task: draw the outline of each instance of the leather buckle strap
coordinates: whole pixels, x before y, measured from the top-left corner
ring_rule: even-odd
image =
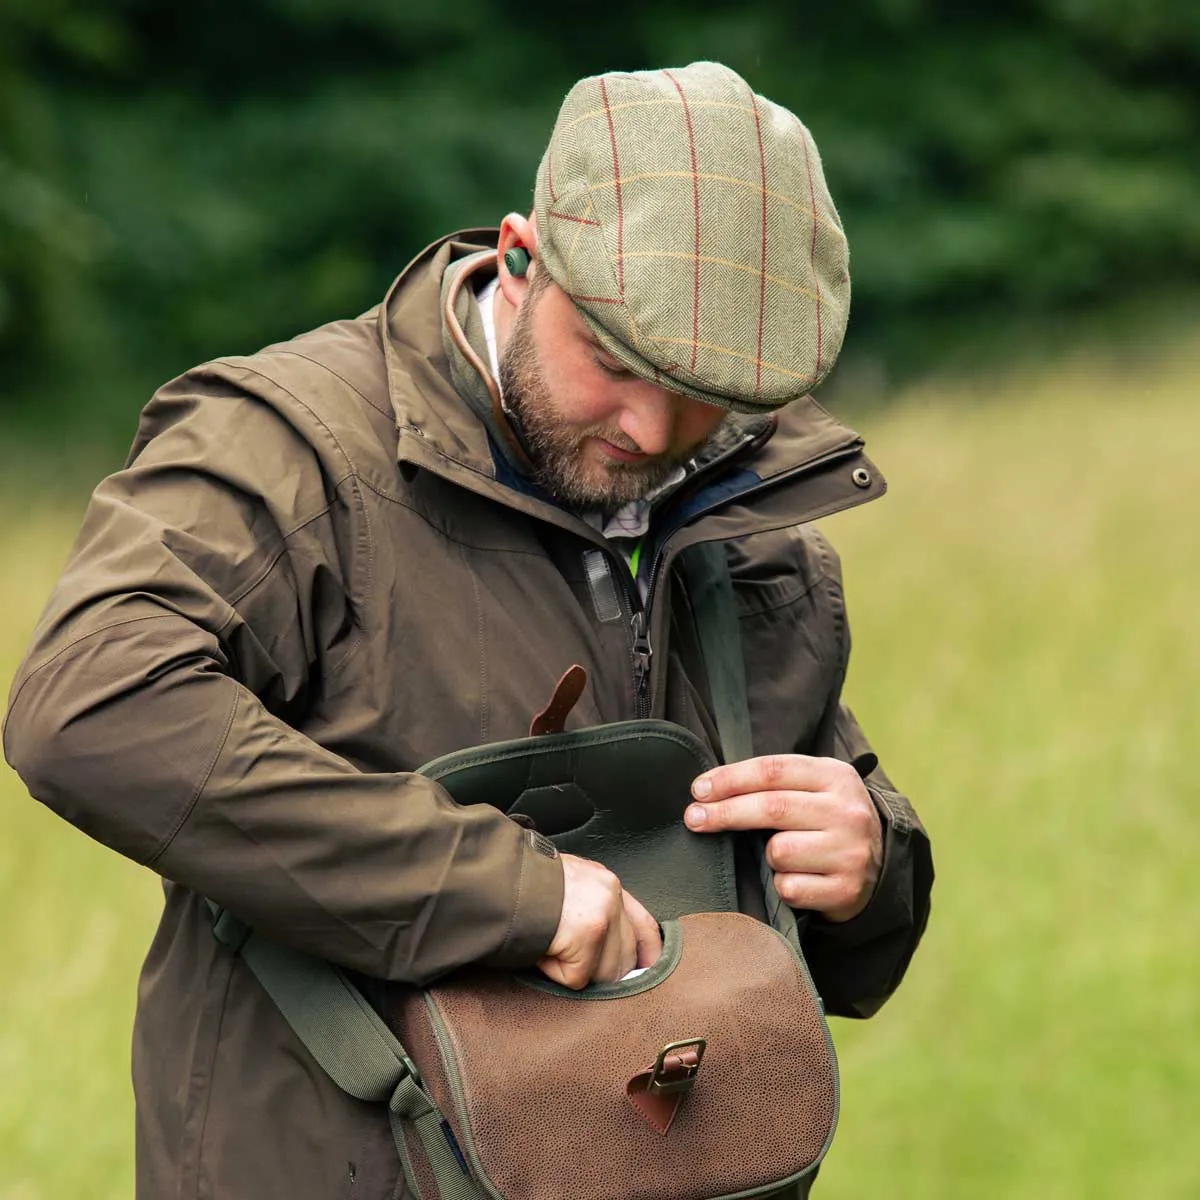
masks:
[[[533,737],[563,732],[566,719],[582,695],[587,683],[588,677],[586,669],[578,664],[572,664],[561,677],[547,706],[532,719],[528,736]]]
[[[655,1094],[671,1094],[689,1091],[692,1087],[707,1044],[705,1038],[695,1038],[669,1043],[661,1049],[653,1066],[646,1089]]]
[[[705,1038],[691,1038],[669,1043],[660,1050],[653,1064],[630,1079],[626,1087],[626,1094],[636,1111],[657,1133],[666,1136],[687,1094],[692,1088],[707,1044]]]

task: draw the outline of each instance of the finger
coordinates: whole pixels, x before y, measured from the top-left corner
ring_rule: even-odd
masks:
[[[780,897],[789,907],[823,913],[841,909],[847,903],[848,895],[844,880],[840,876],[820,874],[775,872],[774,878],[776,889]]]
[[[820,829],[826,827],[831,800],[827,794],[802,791],[773,790],[742,794],[726,799],[691,804],[685,812],[684,819],[689,828],[696,831],[810,829]]]
[[[817,831],[780,831],[771,836],[766,843],[766,858],[769,865],[777,871],[845,876],[856,881],[868,879],[873,883],[881,868],[882,854],[880,845],[867,836],[857,836],[846,830],[837,828]]]
[[[836,760],[796,754],[762,756],[716,767],[702,774],[693,782],[692,793],[697,800],[721,800],[735,795],[753,792],[784,790],[823,790],[830,778],[831,766]]]
[[[537,966],[540,971],[553,981],[573,990],[578,990],[585,986],[588,981],[587,973],[579,970],[577,965],[568,963],[560,958],[546,957],[538,961]]]
[[[569,945],[556,957],[565,985],[575,989],[582,988],[602,973],[609,940],[612,936],[616,917],[610,912],[603,919],[603,925],[599,919],[579,932]],[[621,912],[618,904],[616,912]]]
[[[546,955],[538,965],[547,975],[565,986],[575,989],[583,988],[593,977],[602,957],[607,930],[607,926],[603,931],[576,930],[561,948]]]
[[[618,980],[636,964],[636,940],[633,928],[622,911],[611,921],[597,964],[591,974],[592,979],[601,982],[610,982]]]
[[[768,864],[775,872],[823,875],[834,873],[851,866],[836,838],[822,830],[788,830],[774,833],[766,842],[765,855]]]
[[[626,912],[634,931],[636,942],[636,967],[646,967],[653,965],[662,954],[662,940],[657,921],[633,895],[625,891],[622,897]]]
[[[776,889],[783,900],[793,908],[819,912],[832,922],[844,922],[861,913],[868,905],[874,890],[874,879],[857,874],[852,875],[841,872],[829,874],[791,873],[775,872],[774,877]]]

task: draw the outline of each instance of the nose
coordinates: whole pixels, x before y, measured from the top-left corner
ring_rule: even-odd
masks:
[[[617,423],[620,430],[636,443],[640,452],[649,455],[659,455],[667,452],[674,443],[677,418],[677,396],[667,390],[644,381],[640,381],[635,385],[628,386],[622,400],[622,410]]]

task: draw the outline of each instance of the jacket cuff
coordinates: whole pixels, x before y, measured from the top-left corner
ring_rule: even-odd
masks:
[[[488,966],[513,969],[534,966],[545,954],[560,923],[564,894],[564,879],[562,863],[555,846],[549,839],[534,830],[521,829],[521,855],[512,917],[503,943],[495,953],[484,960]]]

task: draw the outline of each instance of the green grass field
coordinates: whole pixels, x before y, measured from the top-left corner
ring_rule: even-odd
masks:
[[[1200,1197],[1200,1154],[1192,1140],[1200,1106],[1200,895],[1193,881],[1200,848],[1192,754],[1200,745],[1200,539],[1192,522],[1200,516],[1200,407],[1194,401],[1200,349],[1162,355],[1109,353],[983,385],[928,384],[859,423],[893,487],[888,499],[825,524],[844,557],[856,643],[849,697],[894,779],[912,795],[934,838],[938,877],[931,928],[902,990],[871,1023],[834,1023],[843,1069],[843,1122],[817,1193],[825,1199]],[[132,1112],[126,1060],[138,962],[158,913],[157,881],[86,840],[28,800],[13,774],[0,766],[0,876],[5,974],[0,999],[0,1200],[127,1197],[132,1191]],[[0,496],[0,675],[9,678],[66,551],[80,511],[12,487]]]

